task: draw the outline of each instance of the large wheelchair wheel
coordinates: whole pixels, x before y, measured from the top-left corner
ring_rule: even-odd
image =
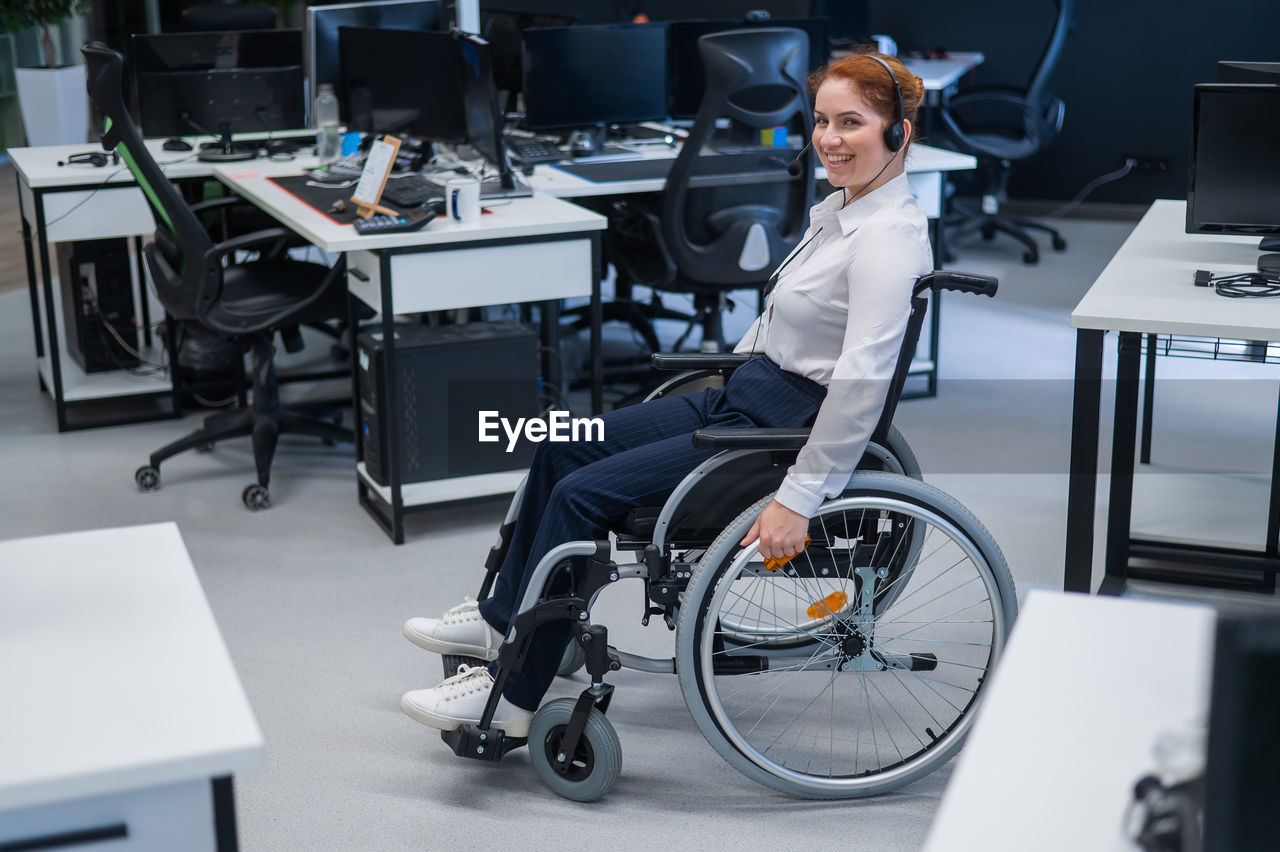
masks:
[[[682,692],[698,727],[716,751],[747,776],[781,792],[809,798],[844,798],[881,794],[912,782],[947,762],[961,746],[990,668],[1000,652],[1017,610],[1013,584],[1001,551],[981,523],[952,497],[909,476],[856,472],[843,496],[824,504],[810,522],[810,546],[780,570],[768,572],[754,547],[737,545],[771,497],[763,498],[726,528],[700,561],[686,591],[677,627],[677,666]],[[752,624],[760,639],[744,643],[743,627]]]

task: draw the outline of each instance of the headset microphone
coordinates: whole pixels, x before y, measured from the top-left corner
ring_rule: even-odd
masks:
[[[787,165],[787,172],[792,177],[799,177],[803,171],[803,167],[801,160],[805,153],[813,144],[811,140],[804,145],[792,162]]]

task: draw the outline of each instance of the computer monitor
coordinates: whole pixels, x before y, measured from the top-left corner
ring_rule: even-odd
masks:
[[[1209,712],[1205,788],[1203,849],[1254,852],[1274,849],[1274,810],[1280,783],[1280,726],[1275,725],[1275,713],[1280,704],[1280,617],[1269,614],[1254,616],[1220,616],[1217,628]]]
[[[1280,86],[1256,84],[1200,84],[1195,86],[1186,225],[1187,233],[1253,235],[1265,238],[1258,248],[1263,251],[1280,250],[1280,211],[1280,151],[1274,142],[1280,129]],[[1259,269],[1280,271],[1280,256],[1264,255],[1259,261]]]
[[[341,89],[341,67],[338,30],[343,26],[424,31],[439,31],[441,13],[439,0],[372,0],[372,2],[347,3],[306,7],[305,32],[308,114],[319,85],[325,83],[332,84],[336,93]],[[347,104],[340,98],[341,121],[348,121]]]
[[[693,20],[673,21],[668,24],[669,58],[669,73],[668,84],[670,117],[678,119],[692,118],[698,111],[705,88],[705,71],[697,44],[701,36],[713,33],[758,26],[796,28],[805,32],[809,40],[808,70],[812,71],[826,63],[829,53],[827,19],[823,18],[773,20],[759,24],[720,20]]]
[[[1217,67],[1216,83],[1247,83],[1280,84],[1280,62],[1228,61],[1219,61]]]
[[[374,133],[400,133],[440,142],[458,143],[467,139],[457,47],[453,36],[448,33],[354,27],[339,27],[339,40],[342,75],[338,98],[347,105],[349,128]]]
[[[233,131],[298,129],[305,125],[301,30],[264,30],[133,35],[132,54],[143,133],[150,136],[174,136],[205,132],[222,136],[216,148],[202,149],[201,159],[246,159],[256,155],[256,146],[235,147],[230,139]]]
[[[577,17],[570,15],[486,9],[481,11],[481,34],[489,42],[495,83],[498,89],[511,95],[521,92],[523,83],[522,46],[524,32],[530,28],[567,27],[577,23]]]
[[[505,147],[503,114],[499,106],[492,68],[492,57],[489,43],[480,37],[457,32],[456,38],[467,143],[498,170],[502,188],[509,190],[514,189],[516,185]]]
[[[601,127],[613,124],[660,120],[666,117],[666,27],[660,24],[604,25],[532,29],[525,31],[524,74],[524,97],[527,127],[534,131]]]

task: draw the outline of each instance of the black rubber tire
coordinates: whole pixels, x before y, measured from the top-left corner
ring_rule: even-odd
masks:
[[[568,677],[580,670],[585,664],[586,652],[582,645],[575,638],[571,639],[566,648],[556,674],[561,677]]]
[[[536,712],[530,727],[528,741],[531,762],[539,776],[553,792],[564,798],[580,802],[591,802],[603,797],[612,789],[621,772],[622,753],[619,739],[612,725],[598,708],[593,707],[589,712],[571,772],[565,775],[553,766],[561,737],[569,722],[577,702],[576,698],[561,698],[547,703]]]

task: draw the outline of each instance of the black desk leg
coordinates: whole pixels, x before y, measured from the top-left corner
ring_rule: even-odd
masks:
[[[590,327],[591,391],[591,412],[593,416],[603,413],[603,376],[602,331],[603,316],[601,282],[603,271],[602,249],[600,233],[592,233],[591,243],[592,259],[592,284]]]
[[[1278,404],[1277,425],[1270,485],[1267,535],[1265,545],[1265,556],[1269,559],[1280,559],[1280,404]],[[1264,586],[1269,585],[1272,594],[1276,592],[1277,575],[1271,572],[1268,584],[1264,580]]]
[[[1141,350],[1141,334],[1123,331],[1119,336],[1108,524],[1103,583],[1099,589],[1099,594],[1118,594],[1123,591],[1128,569],[1137,419],[1138,384]]]
[[[217,852],[238,852],[239,848],[232,781],[231,775],[212,779],[212,789]]]
[[[1146,337],[1147,343],[1144,382],[1142,431],[1140,449],[1140,463],[1148,466],[1151,462],[1151,449],[1156,366],[1158,335],[1149,333]]]
[[[44,337],[41,331],[38,292],[38,282],[35,265],[32,230],[27,218],[27,212],[22,202],[23,194],[21,187],[21,179],[15,171],[15,179],[17,183],[17,196],[19,203],[19,214],[21,223],[29,289],[29,298],[32,317],[35,347],[37,358],[44,356]]]
[[[1104,331],[1088,329],[1077,330],[1068,503],[1067,510],[1064,590],[1089,593],[1092,587],[1092,572],[1095,510],[1098,462],[1098,435],[1100,416],[1101,378]]]

